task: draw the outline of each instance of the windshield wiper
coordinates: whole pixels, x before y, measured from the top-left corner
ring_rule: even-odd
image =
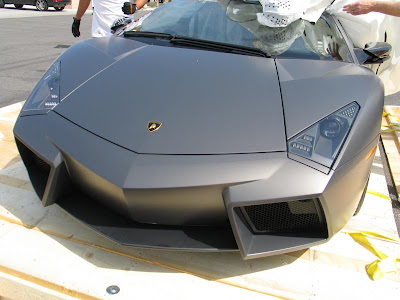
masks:
[[[155,38],[169,40],[173,44],[193,47],[212,50],[217,51],[247,55],[257,56],[264,57],[272,57],[260,49],[245,46],[229,44],[225,43],[205,40],[182,36],[169,34],[165,33],[142,31],[124,31],[124,37],[140,37]]]
[[[229,44],[218,42],[199,39],[188,37],[173,35],[169,43],[180,45],[184,45],[194,47],[219,51],[240,54],[257,56],[266,57],[272,57],[260,49],[245,46]]]
[[[174,36],[170,34],[154,32],[150,32],[132,31],[125,31],[124,33],[124,37],[142,37],[155,38],[171,40]]]

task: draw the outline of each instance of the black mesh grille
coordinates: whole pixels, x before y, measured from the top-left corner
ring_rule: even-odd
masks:
[[[244,207],[244,212],[248,220],[254,231],[258,232],[279,233],[286,232],[290,233],[301,232],[311,232],[320,231],[324,229],[325,220],[318,200],[311,199],[305,200],[257,205],[249,206]]]

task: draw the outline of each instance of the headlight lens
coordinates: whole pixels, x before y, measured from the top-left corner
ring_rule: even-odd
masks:
[[[45,113],[52,109],[59,104],[60,90],[60,73],[61,63],[57,62],[50,67],[34,89],[27,101],[22,111],[40,111]]]
[[[341,109],[316,123],[288,141],[288,146],[289,152],[306,158],[325,166],[331,168],[341,148],[344,143],[351,128],[357,116],[360,107],[355,101]]]

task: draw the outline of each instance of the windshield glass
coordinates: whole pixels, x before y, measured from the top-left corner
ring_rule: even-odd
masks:
[[[129,30],[134,31],[163,33],[234,45],[256,48],[261,50],[270,55],[287,57],[347,61],[351,61],[351,55],[345,42],[333,21],[329,17],[323,16],[314,24],[300,19],[286,27],[268,27],[260,24],[257,20],[257,13],[262,13],[262,6],[258,1],[244,0],[175,0],[157,9],[152,13],[129,26]]]

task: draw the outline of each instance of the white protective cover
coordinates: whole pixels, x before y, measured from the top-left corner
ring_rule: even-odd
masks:
[[[391,58],[378,67],[378,65],[372,66],[376,71],[378,75],[384,83],[386,96],[400,91],[400,64],[398,64],[400,59],[400,40],[398,30],[400,27],[400,18],[389,16],[379,13],[371,13],[364,15],[354,16],[343,11],[344,5],[356,2],[356,0],[336,0],[331,6],[332,0],[259,0],[262,6],[263,12],[257,14],[258,23],[262,25],[275,28],[286,27],[300,19],[312,22],[316,22],[325,10],[338,18],[352,42],[354,46],[363,49],[368,42],[387,42],[392,45]],[[309,48],[315,48],[313,46],[315,41],[310,41],[310,43],[306,43]],[[322,51],[316,51],[319,55],[323,55]]]
[[[221,5],[225,6],[227,10],[226,15],[232,20],[239,23],[260,38],[253,41],[253,45],[269,54],[278,55],[284,52],[290,47],[294,40],[301,36],[304,31],[304,23],[302,20],[298,20],[285,27],[270,27],[261,25],[257,20],[257,14],[260,13],[257,5],[252,5],[244,3],[243,1],[237,0],[228,1],[220,0]]]
[[[219,0],[219,3],[226,8],[226,14],[232,20],[239,23],[255,34],[258,38],[252,42],[254,46],[261,49],[267,53],[273,55],[280,55],[290,48],[293,42],[305,32],[303,40],[307,48],[317,54],[321,57],[330,56],[328,52],[329,47],[337,46],[338,53],[342,58],[348,51],[342,41],[337,41],[328,33],[332,30],[328,26],[326,22],[318,20],[323,11],[315,15],[316,23],[313,25],[300,19],[295,20],[288,25],[283,27],[271,27],[259,24],[257,16],[263,9],[257,5],[253,5],[246,3],[241,0]]]
[[[284,27],[289,25],[293,22],[300,19],[306,20],[312,22],[316,22],[324,11],[328,5],[332,4],[332,0],[259,0],[263,8],[263,12],[257,15],[258,21],[261,24],[270,27]]]
[[[391,57],[379,67],[378,74],[379,77],[383,82],[385,86],[385,94],[388,95],[396,93],[400,91],[400,40],[399,35],[400,21],[400,17],[388,17],[386,29],[387,37],[387,42],[392,46]]]
[[[385,85],[385,94],[388,95],[400,91],[400,65],[398,64],[400,57],[400,42],[398,29],[400,28],[400,18],[374,12],[367,14],[355,16],[347,13],[342,10],[343,6],[352,3],[356,2],[356,0],[337,0],[326,10],[331,14],[336,16],[344,28],[349,37],[352,41],[354,46],[363,49],[368,42],[385,42],[385,32],[386,34],[386,42],[392,45],[391,58],[378,67],[378,75]]]

